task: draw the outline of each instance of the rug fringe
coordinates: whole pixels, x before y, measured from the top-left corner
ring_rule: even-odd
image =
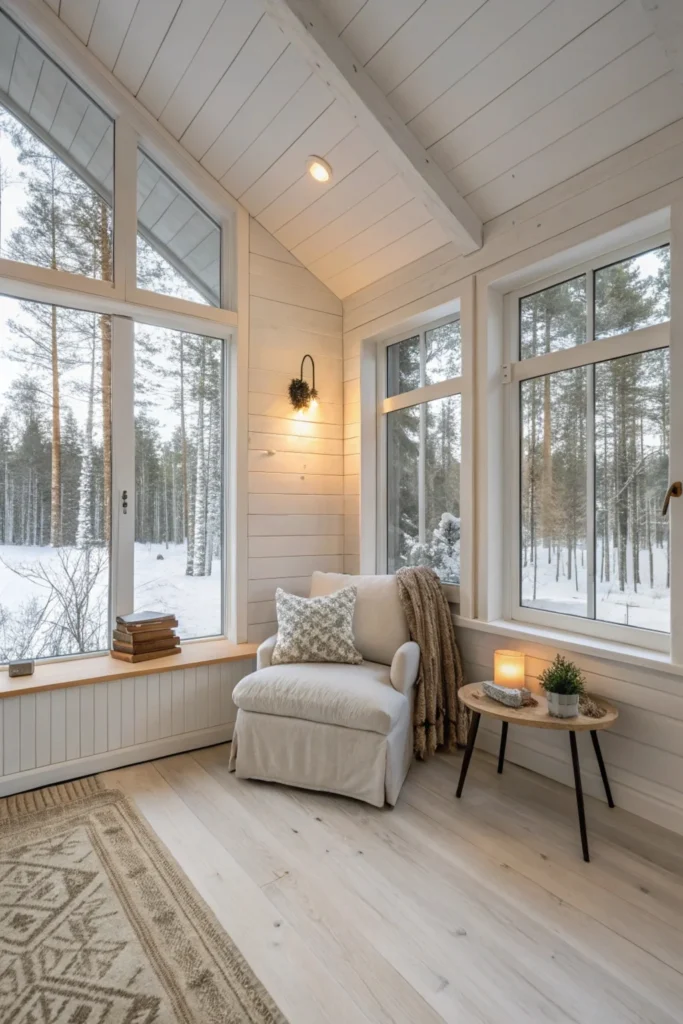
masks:
[[[5,821],[13,820],[23,815],[37,812],[50,808],[68,805],[104,791],[102,784],[97,776],[89,776],[52,786],[16,794],[0,799],[0,824]]]

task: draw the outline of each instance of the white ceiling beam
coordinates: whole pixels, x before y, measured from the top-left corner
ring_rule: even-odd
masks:
[[[672,69],[683,83],[683,3],[679,0],[641,0],[642,5],[650,21],[654,34],[662,44]]]
[[[298,48],[316,74],[324,79],[335,95],[346,102],[355,121],[377,145],[378,149],[457,245],[461,253],[466,254],[482,247],[482,224],[480,220],[446,175],[403,122],[389,101],[321,12],[313,0],[263,0],[266,11],[276,21],[288,40]]]

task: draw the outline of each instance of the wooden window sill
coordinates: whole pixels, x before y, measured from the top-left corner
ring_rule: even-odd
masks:
[[[30,676],[10,678],[6,668],[0,672],[0,699],[15,696],[138,676],[157,674],[217,663],[244,660],[255,657],[258,645],[250,643],[234,644],[224,639],[217,639],[184,644],[180,654],[133,664],[114,659],[107,654],[37,664],[34,674]]]

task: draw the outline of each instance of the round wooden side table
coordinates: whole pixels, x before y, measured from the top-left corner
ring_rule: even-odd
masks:
[[[461,797],[475,743],[480,720],[482,714],[501,721],[502,728],[498,762],[498,774],[503,772],[508,724],[568,732],[570,744],[583,857],[586,862],[590,861],[579,759],[575,732],[589,730],[609,806],[613,809],[614,805],[597,732],[609,727],[617,720],[618,710],[602,699],[593,698],[606,712],[602,719],[591,718],[580,714],[576,717],[565,719],[549,716],[545,695],[533,694],[538,704],[530,707],[510,708],[484,695],[481,683],[471,683],[459,690],[459,698],[473,713],[456,794],[457,798]]]

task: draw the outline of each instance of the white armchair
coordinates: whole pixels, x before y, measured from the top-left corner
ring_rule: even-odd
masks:
[[[394,576],[356,576],[314,572],[310,597],[324,596],[352,583],[358,588],[354,618],[354,640],[365,661],[360,665],[318,663],[271,665],[276,635],[263,642],[257,651],[257,670],[239,682],[232,696],[238,709],[229,767],[240,777],[264,780],[351,796],[377,806],[394,805],[410,765],[413,746],[412,709],[420,659],[420,648],[410,640]]]

